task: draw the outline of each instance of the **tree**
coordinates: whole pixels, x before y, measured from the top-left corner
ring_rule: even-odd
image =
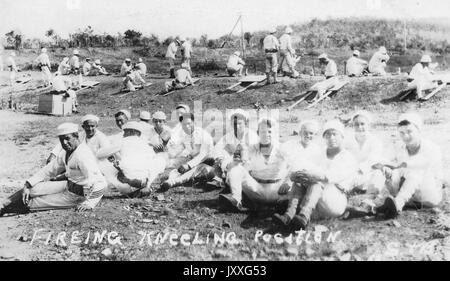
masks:
[[[125,39],[128,43],[128,44],[132,46],[136,46],[140,44],[140,40],[142,35],[142,33],[134,30],[130,30],[130,29],[124,32],[125,38]]]
[[[208,42],[208,36],[207,34],[203,34],[202,36],[201,34],[200,41],[200,45],[204,47],[206,47]]]

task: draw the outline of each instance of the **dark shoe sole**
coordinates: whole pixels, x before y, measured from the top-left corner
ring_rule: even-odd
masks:
[[[291,224],[293,230],[306,230],[308,223],[303,220],[300,216],[297,215],[292,219]]]
[[[396,205],[394,200],[392,197],[388,197],[387,199],[386,197],[385,203],[384,205],[386,206],[385,217],[388,219],[392,219],[397,217],[399,213],[398,213]]]

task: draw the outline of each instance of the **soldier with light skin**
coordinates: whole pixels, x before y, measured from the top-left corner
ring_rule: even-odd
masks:
[[[376,208],[376,212],[383,215],[388,219],[397,217],[401,212],[405,206],[413,206],[416,208],[434,208],[439,206],[443,198],[443,188],[444,178],[441,149],[434,143],[422,136],[422,131],[423,121],[416,113],[405,113],[400,116],[398,120],[398,131],[403,144],[395,150],[395,156],[392,165],[380,165],[385,176],[386,180],[386,185],[391,195],[385,199],[384,204]]]

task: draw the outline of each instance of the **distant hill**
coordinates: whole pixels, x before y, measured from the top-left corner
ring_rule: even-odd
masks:
[[[403,21],[399,20],[350,18],[341,18],[339,19],[328,19],[326,20],[314,19],[308,22],[290,25],[294,31],[292,37],[296,48],[304,50],[346,48],[351,49],[356,48],[362,51],[375,49],[382,45],[386,46],[391,51],[400,53],[404,52],[405,40],[406,35],[406,48],[410,50],[424,50],[439,54],[450,53],[450,23],[445,19],[413,20]],[[265,31],[253,32],[250,43],[253,47],[261,44],[262,38],[268,33]],[[279,26],[277,36],[281,36],[284,30],[285,26]]]

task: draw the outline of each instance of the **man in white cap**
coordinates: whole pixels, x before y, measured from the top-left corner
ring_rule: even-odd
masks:
[[[150,134],[149,143],[153,148],[156,153],[164,153],[168,151],[169,146],[169,142],[171,138],[172,131],[170,127],[166,125],[166,117],[165,113],[161,111],[156,111],[152,116],[153,127]],[[168,154],[167,159],[168,161]]]
[[[15,83],[18,70],[18,69],[15,62],[16,53],[14,52],[12,52],[6,61],[6,65],[10,73],[9,78],[10,86],[13,86]]]
[[[184,68],[182,68],[175,71],[175,78],[174,80],[165,82],[165,91],[168,92],[175,90],[183,89],[184,88],[190,85],[194,86],[194,82],[191,75],[189,70]]]
[[[182,125],[182,130],[177,137],[177,139],[182,146],[182,152],[174,151],[175,155],[170,155],[171,161],[168,166],[174,169],[170,171],[168,180],[162,183],[160,190],[162,192],[166,191],[171,188],[183,185],[194,179],[193,177],[203,168],[202,166],[207,164],[201,164],[205,159],[210,158],[213,151],[214,145],[213,140],[209,133],[202,128],[194,125],[194,113],[185,113],[180,118]]]
[[[152,130],[151,121],[152,120],[150,112],[146,111],[141,111],[139,116],[140,122],[142,126],[142,137],[147,141],[148,141]]]
[[[143,131],[143,127],[141,122],[134,121],[130,121],[123,126],[124,133],[120,144],[112,146],[100,152],[102,158],[114,156],[114,159],[110,162],[103,161],[101,165],[104,174],[108,182],[108,187],[116,189],[121,193],[127,195],[136,194],[137,192],[146,193],[151,192],[151,185],[158,175],[164,171],[165,164],[164,159],[158,158],[148,144],[142,137]]]
[[[71,68],[71,72],[77,75],[79,74],[80,68],[79,52],[76,48],[73,52],[73,56],[70,58],[69,63],[69,64]]]
[[[292,28],[288,26],[287,28],[286,26],[285,32],[280,38],[280,66],[283,67],[283,63],[286,63],[287,65],[292,78],[296,78],[300,75],[299,74],[295,69],[295,60],[296,54],[295,50],[292,45],[291,33],[293,32]]]
[[[85,133],[85,138],[84,140],[89,147],[90,147],[96,157],[99,150],[109,146],[110,142],[104,133],[101,132],[98,128],[99,119],[96,115],[88,114],[82,118],[81,122],[81,126]]]
[[[442,202],[444,177],[443,168],[443,160],[441,149],[433,142],[423,137],[422,132],[423,121],[420,116],[414,113],[405,113],[400,116],[398,120],[398,131],[402,142],[401,146],[395,149],[395,154],[394,165],[386,166],[382,169],[386,178],[386,184],[391,196],[387,197],[383,205],[376,208],[376,212],[384,214],[386,218],[396,218],[406,205],[418,208],[433,208],[438,206]]]
[[[69,57],[64,57],[60,64],[58,68],[58,72],[62,75],[68,75],[70,72],[71,68],[69,62]]]
[[[323,150],[315,141],[320,129],[318,121],[312,120],[305,120],[300,125],[299,139],[290,140],[282,144],[281,148],[287,156],[287,160],[291,170],[293,172],[302,170],[317,166],[320,162],[318,160],[322,158]],[[283,225],[288,225],[297,212],[298,205],[303,195],[300,189],[288,185],[286,188],[290,188],[289,193],[290,199],[285,214],[275,214],[273,217],[274,222]],[[288,191],[283,189],[282,192],[286,193]]]
[[[437,84],[443,81],[438,81],[439,79],[438,77],[433,75],[432,71],[430,69],[430,64],[432,61],[430,55],[423,55],[420,62],[415,65],[410,72],[408,81],[410,81],[408,85],[408,89],[416,89],[417,93],[417,97],[420,99],[423,98],[425,91],[434,89],[439,85]]]
[[[189,113],[190,112],[190,108],[188,105],[184,104],[178,104],[175,108],[175,113],[171,115],[174,116],[174,114],[176,119],[175,121],[176,123],[171,132],[171,141],[175,148],[175,146],[179,146],[179,149],[174,149],[180,152],[182,149],[181,142],[182,141],[178,140],[178,136],[180,136],[182,131],[183,131],[181,118],[185,113]]]
[[[334,87],[339,81],[337,77],[337,66],[334,60],[330,59],[327,54],[323,53],[318,57],[320,66],[323,68],[323,73],[326,79],[317,83],[313,85],[310,89],[312,91],[317,91],[317,96],[316,94],[315,100],[319,99],[330,89]]]
[[[348,59],[346,63],[346,74],[350,77],[358,77],[363,75],[368,72],[368,62],[359,58],[360,57],[360,53],[359,51],[355,49],[351,58]]]
[[[80,136],[80,141],[86,143],[96,157],[98,157],[98,153],[100,150],[110,146],[112,144],[109,140],[101,131],[97,129],[99,121],[99,119],[97,116],[90,114],[84,116],[81,120],[81,126],[84,131],[84,135]],[[51,155],[48,159],[48,163],[49,162],[60,154],[63,148],[58,143],[54,149],[52,150]]]
[[[383,76],[387,74],[385,70],[387,63],[388,62],[390,58],[385,47],[381,46],[377,52],[373,55],[369,62],[369,72],[375,75],[379,75]]]
[[[244,65],[245,67],[245,63],[244,60],[240,57],[240,53],[238,50],[231,55],[230,56],[229,58],[226,66],[228,74],[230,77],[235,75],[237,73],[240,78],[242,75]]]
[[[144,63],[142,58],[140,58],[139,57],[138,62],[135,66],[136,71],[139,72],[140,75],[143,76],[147,75],[147,67],[145,63]]]
[[[243,206],[242,199],[243,193],[247,196],[255,209],[268,205],[277,205],[281,200],[287,199],[288,189],[284,186],[289,185],[288,173],[289,175],[289,166],[287,157],[281,149],[278,141],[275,136],[278,128],[276,121],[270,118],[262,118],[258,124],[258,142],[250,146],[247,153],[239,153],[234,155],[233,164],[228,170],[226,180],[230,187],[232,193],[219,195],[219,201],[222,206],[233,211],[237,211],[241,212],[249,209]],[[280,193],[280,189],[286,192]]]
[[[78,130],[78,125],[71,123],[63,123],[57,129],[57,134],[63,150],[54,161],[52,161],[36,173],[25,182],[23,189],[10,196],[0,207],[0,215],[7,213],[22,213],[32,211],[40,211],[58,209],[66,209],[75,207],[79,211],[84,211],[91,210],[96,206],[103,196],[107,183],[100,170],[95,157],[86,144],[79,139]]]
[[[170,78],[175,78],[175,63],[176,55],[178,48],[178,46],[181,46],[181,43],[179,39],[177,38],[171,42],[168,47],[167,50],[165,57],[167,58],[169,62],[169,66]]]
[[[277,83],[277,79],[278,63],[277,54],[280,47],[280,44],[278,40],[274,35],[276,33],[276,29],[272,28],[269,32],[270,34],[265,37],[263,41],[263,46],[265,54],[266,71],[266,84],[270,84],[270,74],[272,74],[273,75],[274,83]]]
[[[127,122],[131,120],[131,115],[129,111],[124,109],[119,111],[114,115],[115,119],[115,122],[117,126],[120,130],[120,132],[109,137],[111,143],[115,145],[117,145],[122,140],[123,134],[123,127]]]
[[[247,157],[245,155],[248,151],[250,147],[258,143],[258,137],[256,133],[249,128],[249,115],[247,111],[241,109],[237,109],[230,115],[230,127],[228,127],[229,131],[217,142],[214,148],[214,156],[216,165],[220,167],[221,173],[219,176],[225,179],[227,172],[234,166],[234,161],[233,161],[235,154],[240,154],[239,157]]]
[[[373,122],[372,114],[364,110],[361,110],[354,113],[351,119],[354,132],[346,138],[346,142],[345,146],[347,150],[351,152],[357,162],[357,172],[353,187],[359,190],[364,191],[370,194],[380,194],[384,187],[385,181],[383,174],[379,169],[374,169],[375,165],[384,161],[384,154],[383,143],[372,133],[371,126]]]
[[[297,212],[291,211],[285,214],[286,220],[279,220],[282,224],[291,226],[295,230],[305,229],[309,223],[314,212],[314,218],[334,218],[343,215],[347,208],[347,193],[351,190],[357,164],[351,153],[344,148],[344,125],[338,120],[333,120],[326,123],[324,127],[323,135],[326,145],[326,150],[322,151],[322,155],[318,160],[317,164],[291,173],[290,178],[294,183],[293,188],[293,198],[297,198],[296,204],[290,203],[290,205],[297,206]],[[297,199],[302,197],[301,201]]]
[[[52,78],[51,71],[50,72],[51,65],[48,54],[47,55],[47,51],[46,47],[41,49],[41,54],[37,57],[35,61],[42,72],[44,80],[45,86],[49,86],[51,83]]]
[[[131,63],[131,59],[128,58],[127,57],[121,67],[120,75],[124,77],[123,84],[125,90],[132,91],[136,91],[136,87],[140,85],[142,86],[146,84],[146,82],[142,77],[139,72],[133,70],[132,64]]]
[[[192,53],[192,46],[189,40],[185,39],[186,38],[181,38],[180,40],[182,43],[181,48],[182,62],[181,67],[189,71],[190,75],[192,75],[191,65],[190,64]]]
[[[52,85],[53,93],[51,94],[59,95],[63,95],[66,97],[70,97],[72,100],[72,112],[74,113],[78,113],[77,107],[78,107],[77,97],[76,92],[72,89],[71,89],[73,82],[71,78],[69,77],[64,77],[60,72],[56,72],[55,75],[52,80]]]
[[[100,59],[96,59],[92,64],[91,62],[91,67],[88,74],[90,76],[105,75],[109,75],[109,74],[106,70],[101,64],[101,63]]]

